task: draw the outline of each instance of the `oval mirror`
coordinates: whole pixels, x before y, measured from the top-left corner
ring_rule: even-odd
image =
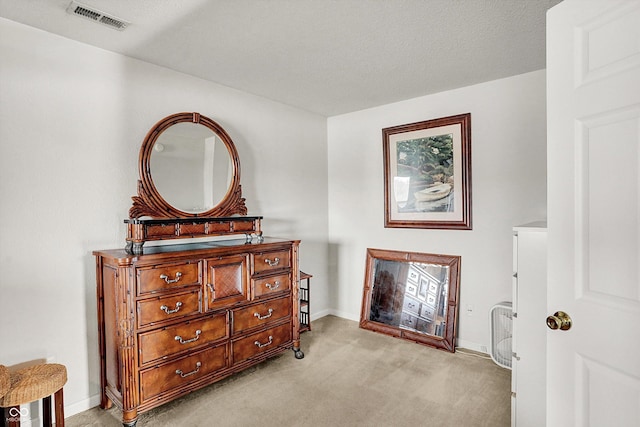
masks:
[[[240,188],[240,167],[237,152],[231,139],[225,131],[214,121],[197,113],[179,113],[161,120],[148,133],[142,145],[139,161],[140,180],[138,186],[138,196],[133,198],[134,204],[130,211],[130,218],[138,218],[144,216],[155,218],[221,217],[236,214],[247,214]]]

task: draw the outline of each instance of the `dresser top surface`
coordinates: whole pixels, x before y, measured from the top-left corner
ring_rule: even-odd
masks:
[[[134,255],[126,252],[125,249],[117,249],[97,250],[93,251],[93,255],[98,256],[104,256],[112,258],[116,258],[141,259],[147,256],[162,254],[172,254],[190,252],[205,251],[219,249],[236,249],[243,248],[254,251],[264,247],[265,250],[269,250],[271,246],[279,244],[295,243],[299,243],[299,240],[294,240],[268,237],[264,237],[262,241],[253,240],[247,243],[244,239],[231,239],[180,244],[167,244],[152,246],[145,246],[143,254],[139,255]]]

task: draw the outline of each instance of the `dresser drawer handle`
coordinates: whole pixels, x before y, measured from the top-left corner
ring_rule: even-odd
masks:
[[[279,281],[275,281],[273,285],[270,283],[266,283],[265,286],[266,287],[271,290],[274,290],[280,287],[280,283]]]
[[[263,344],[262,345],[259,341],[255,341],[254,343],[258,348],[262,348],[267,346],[273,343],[273,337],[271,336],[269,336],[269,340],[267,343]]]
[[[171,284],[175,283],[179,281],[182,275],[182,273],[180,272],[176,272],[175,277],[175,279],[169,279],[169,277],[168,276],[164,274],[160,275],[160,279],[163,279],[167,284]]]
[[[274,309],[269,308],[268,310],[268,314],[263,316],[261,316],[258,312],[254,313],[254,316],[258,318],[260,320],[266,319],[272,316],[273,310]]]
[[[183,373],[183,371],[179,369],[175,371],[176,374],[181,376],[183,378],[187,377],[196,373],[200,371],[199,370],[201,366],[201,362],[197,362],[196,365],[196,369],[193,371],[187,373]]]
[[[159,308],[167,314],[171,314],[175,313],[179,311],[182,305],[182,302],[177,302],[174,309],[169,309],[168,306],[164,305],[163,305]]]
[[[180,336],[175,336],[175,340],[180,342],[181,344],[185,344],[197,341],[198,340],[201,333],[201,330],[196,330],[195,334],[197,335],[193,338],[188,340],[182,340],[184,339]]]
[[[275,257],[273,261],[271,259],[267,258],[265,259],[265,263],[267,263],[270,267],[276,266],[279,264],[280,260],[278,257]]]

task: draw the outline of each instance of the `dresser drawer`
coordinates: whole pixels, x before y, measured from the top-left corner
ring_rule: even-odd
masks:
[[[164,264],[147,268],[138,268],[136,272],[137,276],[137,289],[138,295],[153,292],[166,291],[190,285],[200,284],[200,273],[199,262],[184,262],[186,263],[168,264]]]
[[[233,363],[235,364],[272,350],[279,346],[291,343],[292,330],[291,321],[280,326],[250,335],[244,338],[239,339],[231,344],[232,345]]]
[[[253,279],[252,282],[253,294],[254,298],[259,298],[268,296],[285,291],[288,291],[291,287],[290,273],[284,274],[258,279]]]
[[[142,402],[146,401],[164,392],[181,387],[212,373],[227,367],[228,353],[226,344],[194,353],[181,359],[161,365],[145,370],[140,373],[140,393]]]
[[[142,365],[158,359],[165,359],[175,354],[212,343],[223,338],[227,337],[227,317],[225,313],[205,318],[140,334],[138,337],[139,353],[139,363]]]
[[[254,268],[254,273],[259,273],[267,271],[277,270],[289,268],[291,264],[290,255],[290,251],[286,250],[282,250],[280,251],[274,251],[254,254],[254,260],[253,264]]]
[[[275,322],[291,315],[291,299],[289,296],[277,299],[233,311],[232,335],[245,330]]]
[[[137,305],[138,317],[137,315],[138,327],[141,328],[161,322],[196,314],[201,313],[201,293],[200,289],[195,289],[188,292],[177,294],[168,295],[168,296],[163,295],[138,301]]]
[[[401,309],[405,312],[409,312],[413,314],[418,315],[420,308],[420,302],[417,301],[406,296],[405,297],[403,301],[403,309]]]

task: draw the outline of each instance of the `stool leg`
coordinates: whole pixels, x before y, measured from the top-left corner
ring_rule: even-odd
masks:
[[[20,427],[20,406],[14,406],[10,407],[4,408],[3,415],[3,426],[8,427]]]
[[[51,396],[47,396],[42,399],[42,405],[43,427],[52,427],[51,406]]]
[[[63,392],[63,388],[61,388],[54,394],[55,409],[55,413],[56,427],[64,427],[64,413]]]

